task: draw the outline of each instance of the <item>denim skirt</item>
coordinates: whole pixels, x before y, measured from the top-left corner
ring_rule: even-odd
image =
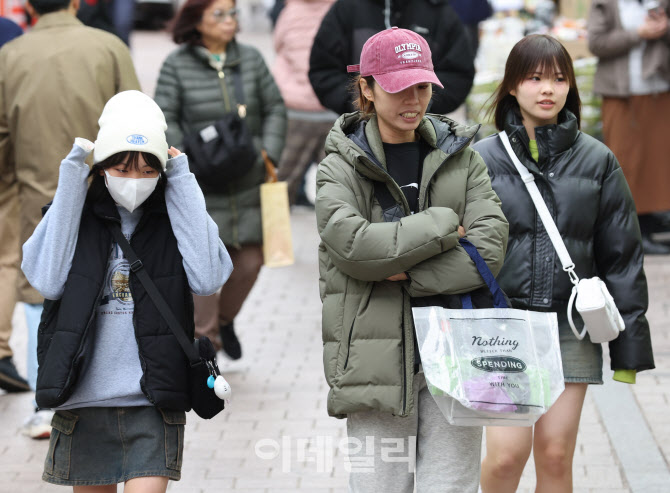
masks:
[[[160,476],[175,480],[180,480],[184,441],[184,430],[186,419],[184,412],[161,409],[151,406],[137,407],[89,408],[56,411],[52,421],[52,430],[42,479],[49,483],[73,486],[118,484],[137,477]]]
[[[557,314],[559,330],[559,340],[565,383],[572,383],[603,384],[603,361],[601,344],[595,344],[591,342],[588,333],[581,341],[576,338],[570,327],[568,322],[566,308],[557,308]],[[573,317],[576,328],[581,331],[583,327],[583,321],[576,311]]]

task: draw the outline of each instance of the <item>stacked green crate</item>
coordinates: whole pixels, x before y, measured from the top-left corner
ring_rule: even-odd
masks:
[[[593,93],[593,85],[597,62],[596,57],[574,61],[576,82],[579,91],[582,104],[581,113],[581,130],[586,133],[602,141],[601,99],[601,98]]]

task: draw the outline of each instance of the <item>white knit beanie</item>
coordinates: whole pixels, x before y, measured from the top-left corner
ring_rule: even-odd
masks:
[[[165,135],[167,127],[166,120],[159,106],[148,96],[139,91],[130,90],[116,94],[106,104],[98,122],[100,127],[95,144],[94,157],[94,163],[98,163],[118,152],[131,151],[138,151],[153,154],[159,159],[165,171],[168,147]]]

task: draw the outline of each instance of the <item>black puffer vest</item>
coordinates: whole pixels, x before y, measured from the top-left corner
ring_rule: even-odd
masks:
[[[39,408],[50,408],[62,405],[73,392],[82,367],[91,353],[96,320],[96,309],[99,302],[106,273],[112,237],[107,223],[120,223],[118,212],[110,196],[106,195],[103,201],[92,203],[87,201],[82,214],[75,254],[62,297],[58,300],[45,300],[38,336],[38,373],[36,399]],[[134,302],[134,327],[143,375],[140,382],[143,393],[157,407],[187,411],[190,407],[187,359],[172,332],[154,305],[135,273],[131,271],[129,284]],[[173,233],[162,192],[156,191],[145,203],[143,215],[131,239],[130,243],[147,271],[190,339],[194,336],[193,302],[177,241]]]

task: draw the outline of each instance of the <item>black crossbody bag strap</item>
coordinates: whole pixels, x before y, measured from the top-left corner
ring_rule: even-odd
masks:
[[[382,209],[385,222],[395,222],[406,216],[405,215],[400,204],[396,202],[386,184],[379,181],[374,181],[374,194]]]
[[[195,348],[193,342],[189,339],[167,303],[144,268],[142,263],[123,234],[119,225],[115,224],[109,224],[109,228],[116,242],[121,248],[130,265],[130,270],[135,273],[144,287],[147,293],[173,333],[192,365],[200,361],[200,357]]]

